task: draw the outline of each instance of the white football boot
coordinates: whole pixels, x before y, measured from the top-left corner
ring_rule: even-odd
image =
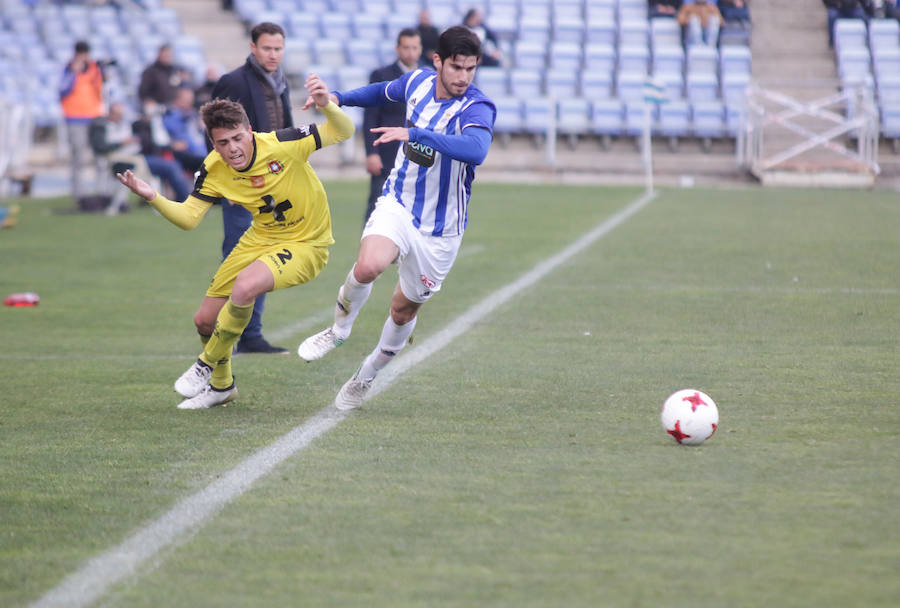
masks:
[[[178,409],[188,410],[207,409],[220,405],[224,405],[233,400],[239,395],[235,383],[229,389],[219,390],[214,388],[208,383],[203,390],[195,396],[185,400],[178,404]]]
[[[297,351],[299,356],[308,362],[320,359],[337,347],[343,344],[345,340],[337,336],[330,327],[308,338],[302,342]]]
[[[200,394],[208,383],[212,373],[212,368],[198,359],[191,367],[178,378],[174,384],[175,391],[184,397],[191,398]]]
[[[337,409],[346,411],[360,406],[365,398],[375,379],[365,380],[359,378],[359,370],[355,375],[343,385],[336,397],[334,404]]]

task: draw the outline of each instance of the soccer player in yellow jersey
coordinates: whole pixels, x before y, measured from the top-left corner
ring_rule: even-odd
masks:
[[[175,382],[174,389],[186,399],[177,406],[181,409],[204,409],[231,401],[238,395],[231,369],[232,348],[250,319],[255,298],[263,293],[309,282],[322,270],[328,259],[328,246],[333,243],[330,213],[324,188],[306,159],[314,150],[346,140],[354,131],[353,123],[339,107],[330,101],[327,86],[317,75],[311,74],[306,82],[307,91],[328,120],[324,124],[285,129],[268,133],[253,133],[241,104],[227,100],[214,100],[201,107],[201,116],[214,149],[205,159],[190,196],[182,203],[168,200],[129,171],[117,175],[120,182],[145,199],[169,221],[186,230],[196,227],[215,202],[223,197],[248,209],[253,215],[252,224],[219,267],[193,320],[205,346],[197,361]]]

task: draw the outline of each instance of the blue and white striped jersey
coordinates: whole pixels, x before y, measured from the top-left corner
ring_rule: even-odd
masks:
[[[419,68],[387,83],[380,83],[341,94],[341,103],[352,105],[406,101],[407,125],[410,129],[410,141],[399,148],[392,172],[387,179],[382,193],[408,209],[413,217],[413,224],[422,232],[435,236],[457,236],[463,233],[467,224],[467,211],[477,162],[464,160],[471,156],[471,151],[459,148],[460,144],[445,136],[460,136],[467,127],[475,127],[492,133],[496,112],[494,104],[476,87],[470,85],[462,96],[444,100],[435,99],[436,72]]]

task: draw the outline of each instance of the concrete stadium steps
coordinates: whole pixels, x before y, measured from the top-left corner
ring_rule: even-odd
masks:
[[[207,61],[216,64],[228,72],[243,63],[249,53],[249,35],[241,21],[234,12],[223,10],[220,0],[163,0],[163,6],[173,9],[178,15],[185,34],[196,36],[202,43],[206,53]]]

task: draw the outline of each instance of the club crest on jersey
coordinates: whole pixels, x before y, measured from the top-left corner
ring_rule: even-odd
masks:
[[[277,175],[283,170],[283,166],[278,160],[274,160],[268,163],[268,168],[270,172]]]

